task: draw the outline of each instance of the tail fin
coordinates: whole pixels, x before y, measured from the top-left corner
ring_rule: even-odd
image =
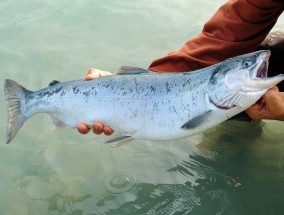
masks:
[[[6,81],[5,79],[4,90],[6,95],[7,107],[8,116],[7,125],[7,138],[6,143],[8,144],[14,138],[25,122],[25,121],[29,118],[22,114],[21,109],[22,102],[25,97],[25,94],[32,92],[27,90],[16,82],[12,80],[7,79]]]

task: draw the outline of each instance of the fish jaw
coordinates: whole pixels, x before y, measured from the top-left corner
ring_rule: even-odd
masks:
[[[264,92],[265,93],[266,91],[279,83],[284,80],[284,74],[281,74],[276,76],[267,78],[258,78],[252,79],[245,83],[240,90],[242,92],[260,93],[260,94]]]
[[[223,109],[228,109],[232,108],[236,106],[247,108],[258,101],[265,93],[269,89],[276,85],[284,79],[284,75],[281,74],[277,76],[267,78],[268,64],[270,55],[270,51],[264,50],[233,58],[227,62],[227,70],[221,70],[216,73],[211,77],[214,81],[209,84],[209,100],[217,107]]]
[[[254,94],[255,97],[259,97],[259,98],[265,94],[265,92],[282,81],[284,80],[284,74],[280,74],[276,76],[272,77],[268,77],[268,68],[269,58],[271,54],[272,53],[268,50],[259,53],[258,60],[259,63],[256,64],[255,68],[252,69],[250,73],[250,79],[241,86],[240,92]]]
[[[269,58],[271,54],[270,55],[270,51],[262,50],[264,51],[259,51],[252,54],[247,58],[250,60],[246,61],[244,58],[242,64],[248,63],[253,64],[247,68],[243,68],[235,72],[228,72],[225,77],[224,80],[226,86],[228,90],[234,91],[247,92],[256,92],[267,88],[265,84],[266,83],[260,84],[259,80],[263,80],[263,79],[267,78]],[[250,54],[247,54],[243,56],[247,56]]]
[[[264,51],[257,53],[257,62],[253,68],[252,67],[249,73],[249,77],[248,81],[244,82],[240,90],[242,92],[257,92],[262,93],[262,91],[266,91],[270,88],[274,86],[283,80],[281,75],[270,78],[266,77],[268,76],[268,68],[269,58],[271,54],[270,50]]]
[[[271,54],[272,53],[268,50],[259,53],[258,61],[263,63],[260,63],[256,64],[255,68],[251,70],[250,75],[250,80],[244,83],[240,91],[245,92],[258,92],[261,94],[266,92],[267,90],[276,85],[282,81],[284,75],[282,74],[272,77],[268,77],[268,68],[269,58]]]
[[[271,54],[270,50],[266,50],[264,51],[258,52],[258,53],[254,55],[258,55],[257,58],[257,62],[253,69],[251,69],[250,73],[250,77],[251,79],[262,78],[266,78],[268,73],[268,68],[269,58],[271,55]]]

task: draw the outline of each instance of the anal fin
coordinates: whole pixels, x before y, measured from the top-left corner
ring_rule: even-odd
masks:
[[[130,143],[131,140],[133,140],[132,136],[123,135],[125,136],[120,136],[110,140],[105,143],[108,144],[115,144],[110,148],[113,148],[114,149],[127,144]]]
[[[55,127],[59,129],[70,128],[70,126],[65,122],[61,119],[60,119],[54,115],[50,115],[52,121]]]

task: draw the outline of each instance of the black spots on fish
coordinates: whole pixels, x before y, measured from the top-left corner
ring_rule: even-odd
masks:
[[[150,90],[154,92],[156,91],[156,88],[153,86],[152,87],[151,85]]]
[[[90,95],[90,91],[85,91],[87,92],[83,92],[83,94],[86,98],[87,97]]]
[[[138,82],[136,78],[134,80],[135,85],[138,86],[139,83]]]
[[[55,94],[59,93],[62,89],[63,87],[62,86],[58,88],[54,91]]]
[[[88,102],[89,98],[90,95],[94,95],[94,93],[96,94],[98,92],[92,92],[92,91],[89,90],[87,91],[82,92],[83,98],[85,102]]]
[[[99,88],[100,85],[98,85],[98,87],[93,86],[93,88],[92,86],[90,92],[89,90],[89,95],[92,94],[90,95],[96,96],[98,93],[96,89]],[[86,93],[85,95],[87,95]]]
[[[123,96],[133,93],[134,89],[132,87],[127,89],[122,88],[122,94]],[[143,92],[144,90],[142,87],[141,91]],[[138,92],[137,88],[136,91],[137,92]]]
[[[49,91],[39,92],[38,94],[39,98],[46,97],[46,96],[49,97],[54,95],[55,94],[59,93],[61,91],[63,87],[62,86],[60,87],[53,89],[55,90]]]
[[[187,79],[186,82],[186,84],[189,84],[187,85],[191,84],[192,80],[191,79]]]
[[[72,87],[72,89],[74,94],[78,94],[80,91],[78,87],[76,86]]]
[[[183,87],[183,88],[187,86],[191,86],[195,83],[194,82],[196,82],[196,79],[193,83],[192,79],[190,77],[186,77],[181,81],[183,82],[179,84]],[[185,75],[191,75],[189,73]]]
[[[167,93],[171,92],[171,88],[168,82],[166,82],[166,89]]]
[[[97,88],[99,89],[100,88],[104,88],[106,89],[113,85],[106,83],[98,83],[95,88],[95,86],[92,87],[92,91],[93,90]]]
[[[67,92],[63,90],[60,95],[61,97],[65,95],[66,93]]]
[[[108,84],[103,86],[106,88],[109,88],[110,85]]]

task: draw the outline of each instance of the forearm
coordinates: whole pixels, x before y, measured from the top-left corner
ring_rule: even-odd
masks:
[[[168,71],[174,71],[178,72],[195,70],[209,66],[231,57],[249,52],[254,51],[264,39],[276,22],[283,9],[283,2],[275,2],[271,0],[231,0],[222,6],[205,25],[201,33],[196,37],[187,41],[181,49],[157,60],[153,61],[149,68],[150,70],[159,72]]]

